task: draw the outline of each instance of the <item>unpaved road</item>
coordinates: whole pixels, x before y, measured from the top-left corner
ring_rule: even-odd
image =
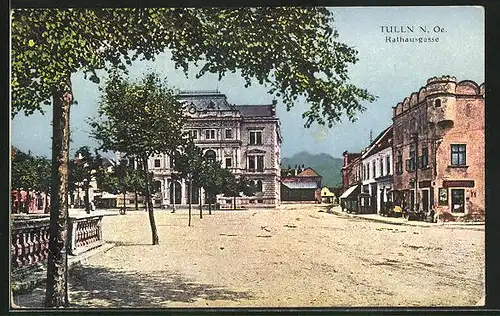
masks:
[[[103,223],[104,239],[117,245],[110,250],[87,260],[84,264],[73,269],[70,278],[70,301],[76,307],[269,307],[429,306],[474,306],[484,294],[484,230],[442,226],[424,227],[397,225],[340,217],[326,212],[324,207],[295,205],[272,210],[218,211],[201,219],[193,209],[192,227],[187,227],[188,217],[186,210],[172,214],[167,211],[154,212],[161,245],[151,246],[151,234],[147,213],[140,211],[128,213],[124,216],[105,216]],[[22,306],[30,306],[29,299],[20,297],[17,302]]]

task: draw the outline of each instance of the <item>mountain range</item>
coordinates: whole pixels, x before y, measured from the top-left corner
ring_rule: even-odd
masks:
[[[307,151],[303,151],[293,155],[293,156],[289,158],[283,157],[281,160],[281,168],[286,168],[289,166],[293,168],[297,165],[313,168],[322,178],[322,186],[335,187],[342,185],[341,169],[343,165],[343,158],[335,158],[330,155],[325,153],[315,154],[311,154]]]

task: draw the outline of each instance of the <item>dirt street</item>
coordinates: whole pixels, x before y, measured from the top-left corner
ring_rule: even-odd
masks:
[[[444,226],[422,227],[389,224],[341,217],[325,212],[325,207],[295,205],[273,210],[217,211],[212,215],[205,214],[203,219],[193,209],[192,226],[188,227],[188,211],[179,211],[173,214],[168,211],[155,211],[160,246],[152,246],[148,215],[143,211],[130,212],[123,216],[104,216],[103,227],[105,241],[117,244],[111,250],[91,258],[71,271],[70,302],[77,307],[331,307],[372,306],[462,306],[475,305],[484,294],[484,230]]]

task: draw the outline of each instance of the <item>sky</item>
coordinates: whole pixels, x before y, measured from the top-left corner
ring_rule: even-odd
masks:
[[[483,7],[450,6],[446,7],[330,7],[334,17],[333,27],[339,32],[338,41],[346,43],[357,50],[359,61],[349,67],[350,82],[377,96],[377,101],[362,103],[368,110],[358,114],[358,120],[353,123],[346,119],[331,128],[314,125],[308,129],[303,127],[305,121],[300,115],[311,106],[303,102],[297,104],[288,112],[278,97],[277,114],[280,120],[283,142],[281,147],[282,157],[290,157],[297,152],[306,151],[314,154],[326,153],[340,159],[343,151],[358,152],[369,145],[371,130],[374,138],[392,123],[392,107],[423,86],[428,78],[445,75],[455,76],[459,80],[472,80],[479,84],[485,81],[485,15]],[[207,74],[199,79],[195,79],[196,68],[192,66],[187,79],[181,69],[176,70],[169,58],[169,53],[165,52],[157,57],[155,62],[135,62],[130,69],[131,78],[140,78],[144,72],[151,68],[166,77],[170,86],[182,90],[218,90],[226,95],[230,104],[270,104],[275,97],[267,93],[268,89],[256,83],[247,88],[238,73],[228,75],[220,81],[216,75]],[[79,102],[71,108],[70,122],[72,142],[70,146],[70,153],[85,145],[95,148],[99,145],[91,138],[88,117],[96,117],[100,93],[97,85],[83,78],[83,74],[78,73],[72,76],[74,98]],[[11,143],[23,151],[36,155],[51,156],[51,124],[52,114],[49,107],[45,107],[46,113],[42,115],[37,113],[25,118],[23,113],[16,115],[11,124]],[[395,38],[400,36],[409,37],[426,37],[439,38],[438,42],[416,43],[388,42],[387,37]],[[402,28],[408,33],[388,33],[388,31]],[[421,32],[421,27],[427,29],[427,33]],[[409,34],[408,28],[413,28],[414,32]]]

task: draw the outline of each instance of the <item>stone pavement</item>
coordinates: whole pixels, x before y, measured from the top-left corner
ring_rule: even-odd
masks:
[[[397,225],[404,225],[420,227],[432,227],[441,226],[447,228],[459,227],[463,229],[480,229],[484,230],[484,222],[441,222],[433,223],[422,221],[415,221],[409,220],[399,217],[388,217],[382,216],[378,214],[357,214],[342,212],[340,206],[334,206],[329,208],[327,212],[339,216],[362,219],[379,222]]]

